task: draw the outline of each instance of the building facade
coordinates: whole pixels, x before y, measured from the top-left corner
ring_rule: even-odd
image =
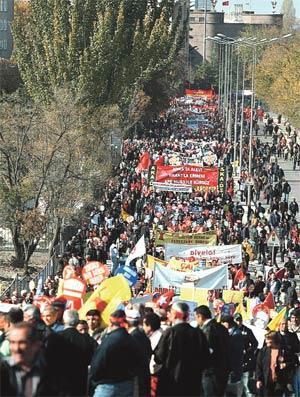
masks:
[[[0,0],[0,57],[3,58],[9,59],[12,53],[13,43],[11,29],[11,23],[13,19],[14,11],[14,0]]]
[[[244,12],[238,9],[237,8],[233,14],[226,14],[222,12],[206,12],[206,28],[205,25],[205,12],[202,10],[195,10],[190,13],[190,55],[192,64],[198,64],[203,61],[204,47],[205,44],[206,56],[207,61],[211,59],[214,44],[211,40],[207,40],[204,44],[205,31],[206,29],[206,37],[213,37],[219,33],[235,38],[239,36],[246,27],[252,26],[256,28],[260,28],[268,26],[275,26],[282,27],[283,23],[283,14],[256,14],[253,12]]]

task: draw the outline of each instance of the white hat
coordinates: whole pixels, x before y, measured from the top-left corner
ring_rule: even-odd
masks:
[[[129,321],[137,320],[140,319],[141,316],[138,310],[136,309],[125,309],[126,319]]]

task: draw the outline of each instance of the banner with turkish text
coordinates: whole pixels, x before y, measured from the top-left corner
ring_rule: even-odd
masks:
[[[168,260],[172,257],[181,258],[192,258],[206,260],[206,263],[211,261],[211,265],[214,266],[224,264],[238,264],[242,262],[242,249],[240,244],[235,245],[201,246],[193,246],[180,244],[167,243],[165,246],[165,259]]]
[[[203,90],[199,89],[199,90],[190,89],[186,89],[185,92],[185,96],[195,98],[202,98],[206,100],[208,100],[213,99],[215,94],[214,92],[215,91],[211,89]]]
[[[155,241],[156,245],[164,245],[167,243],[181,244],[192,245],[216,245],[217,241],[216,233],[214,231],[210,231],[201,233],[187,233],[175,232],[161,231],[157,230],[155,236]]]

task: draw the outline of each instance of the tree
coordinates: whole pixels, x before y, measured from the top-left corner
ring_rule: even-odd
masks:
[[[203,87],[208,85],[209,86],[216,86],[218,83],[218,68],[217,68],[215,63],[206,62],[197,66],[194,76],[195,81],[199,82],[200,86]]]
[[[283,14],[284,28],[286,28],[290,29],[295,22],[296,15],[296,11],[294,5],[293,0],[284,0],[282,4],[281,13]]]
[[[299,35],[295,35],[295,37],[287,42],[282,42],[275,44],[267,50],[257,67],[257,90],[258,96],[264,100],[269,106],[273,110],[283,114],[290,119],[295,126],[299,126],[300,122],[300,97],[299,93],[300,85],[300,54]]]
[[[1,225],[10,229],[12,236],[16,258],[24,267],[26,273],[30,258],[47,228],[53,230],[52,235],[54,243],[57,238],[62,219],[70,216],[78,206],[90,199],[91,186],[105,178],[109,169],[109,128],[113,128],[118,121],[117,109],[98,108],[94,113],[78,104],[76,100],[68,91],[62,90],[55,93],[51,101],[46,105],[38,105],[32,102],[18,92],[11,96],[1,98],[0,115],[2,122],[0,136],[0,205]],[[111,114],[115,116],[114,120],[108,120]],[[104,118],[102,123],[99,118]]]
[[[91,0],[87,1],[79,0],[70,1],[58,0],[47,2],[40,0],[31,0],[25,13],[17,4],[13,26],[13,33],[15,45],[14,56],[19,66],[26,89],[32,98],[39,101],[48,100],[58,87],[68,86],[88,106],[119,104],[125,118],[130,104],[137,92],[142,91],[146,92],[151,84],[166,79],[172,84],[174,66],[183,42],[187,21],[182,22],[182,7],[175,7],[176,0]]]

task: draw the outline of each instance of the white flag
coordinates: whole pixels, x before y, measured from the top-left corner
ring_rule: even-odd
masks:
[[[145,239],[143,235],[139,240],[127,258],[126,261],[125,265],[129,265],[130,262],[136,258],[144,256],[146,253]]]

